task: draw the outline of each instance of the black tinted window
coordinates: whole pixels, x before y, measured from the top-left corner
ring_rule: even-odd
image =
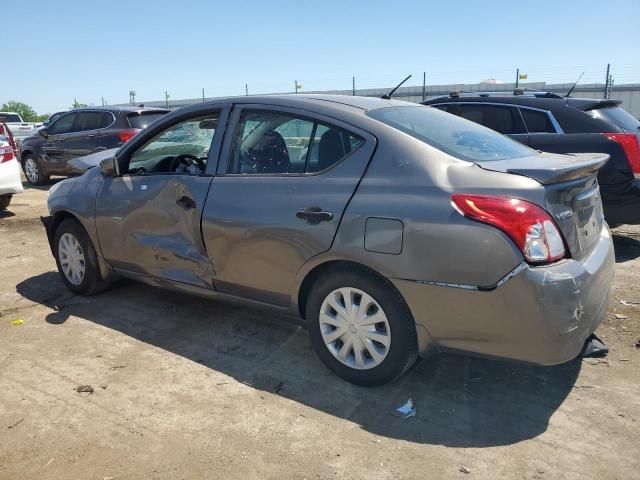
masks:
[[[242,114],[235,136],[229,172],[237,174],[262,174],[309,173],[325,170],[359,147],[364,142],[361,138],[341,128],[284,113],[264,111],[251,111],[245,110]]]
[[[403,107],[383,108],[370,111],[367,115],[409,135],[456,158],[472,162],[481,161],[501,160],[526,156],[536,154],[533,150],[509,138],[499,134],[482,126],[453,115],[420,106],[421,107]]]
[[[72,113],[63,116],[60,118],[48,128],[49,133],[54,134],[62,134],[71,132],[76,115]]]
[[[140,129],[147,128],[148,125],[157,119],[166,114],[162,112],[150,112],[148,113],[134,114],[130,114],[127,118],[131,128]]]
[[[449,106],[450,105],[444,104],[441,104],[437,105],[431,105],[431,107],[444,111],[447,111]]]
[[[79,132],[91,130],[95,130],[100,128],[101,116],[102,114],[99,112],[82,112],[77,114],[75,123],[72,131]]]
[[[0,114],[0,122],[15,123],[20,123],[21,119],[19,115],[15,114]]]
[[[458,115],[466,119],[482,125],[503,134],[515,134],[526,133],[515,115],[515,111],[512,107],[507,107],[488,105],[465,104],[460,106],[460,110]]]
[[[547,113],[523,108],[521,108],[520,111],[523,117],[527,129],[529,133],[557,133]]]
[[[113,124],[114,120],[114,118],[112,114],[108,112],[104,112],[101,114],[100,121],[100,128],[106,128]]]
[[[640,129],[640,121],[623,109],[619,107],[606,107],[585,112],[595,118],[603,119],[612,123],[617,126],[627,130],[635,130]]]

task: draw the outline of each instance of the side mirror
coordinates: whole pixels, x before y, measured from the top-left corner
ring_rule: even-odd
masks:
[[[38,134],[43,137],[46,138],[50,135],[48,133],[46,129],[47,128],[40,128],[42,129],[38,130]]]
[[[104,159],[100,162],[100,167],[102,175],[106,177],[118,177],[118,165],[116,157],[112,157]]]

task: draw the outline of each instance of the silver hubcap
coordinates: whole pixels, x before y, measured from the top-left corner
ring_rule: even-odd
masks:
[[[320,329],[325,345],[334,357],[349,367],[362,370],[376,367],[387,357],[391,340],[391,331],[386,315],[378,303],[368,294],[358,289],[350,287],[344,287],[333,291],[325,299],[322,304],[319,317]]]
[[[58,253],[60,264],[64,274],[68,281],[74,285],[80,285],[84,279],[85,271],[85,259],[84,254],[79,242],[76,237],[69,233],[64,233],[60,238],[58,246]]]
[[[35,162],[32,158],[28,158],[25,162],[25,174],[30,182],[37,183],[39,175],[37,166]]]

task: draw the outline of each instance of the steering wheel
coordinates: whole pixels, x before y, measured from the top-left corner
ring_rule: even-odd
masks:
[[[177,168],[181,163],[188,167],[194,165],[198,167],[200,171],[204,172],[206,168],[206,164],[204,163],[203,159],[190,154],[181,154],[175,156],[172,160],[169,166],[169,172],[175,172]]]

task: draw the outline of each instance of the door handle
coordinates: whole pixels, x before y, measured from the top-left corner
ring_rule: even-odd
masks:
[[[311,224],[317,224],[323,221],[331,221],[333,218],[333,214],[327,211],[323,211],[320,207],[310,207],[300,210],[296,213],[296,217],[304,220]]]
[[[182,197],[176,201],[176,204],[186,210],[193,209],[197,206],[194,200],[186,196]]]

